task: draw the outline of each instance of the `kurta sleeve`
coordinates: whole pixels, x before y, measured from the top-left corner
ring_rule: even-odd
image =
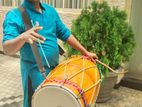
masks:
[[[71,32],[70,31],[62,21],[59,15],[56,11],[55,9],[56,15],[56,33],[57,37],[63,41],[66,41],[69,37],[71,34]]]
[[[11,40],[18,36],[20,34],[18,28],[17,22],[18,24],[18,22],[16,14],[12,11],[9,11],[6,15],[5,19],[3,23],[3,43],[8,40]]]

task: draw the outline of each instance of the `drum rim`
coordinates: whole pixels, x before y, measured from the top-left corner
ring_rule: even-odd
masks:
[[[74,94],[73,91],[64,86],[61,86],[61,84],[48,84],[48,85],[40,86],[35,92],[32,97],[32,103],[31,103],[33,107],[33,103],[36,93],[38,93],[39,92],[41,88],[47,88],[47,86],[49,87],[54,86],[55,87],[59,87],[57,88],[62,87],[65,91],[69,92],[70,95],[73,96],[74,99],[77,100],[77,101],[80,106],[81,107],[85,106],[83,105],[82,104],[78,97],[76,97],[78,96]]]

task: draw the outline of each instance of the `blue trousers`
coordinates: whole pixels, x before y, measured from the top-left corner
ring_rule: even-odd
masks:
[[[22,80],[23,90],[24,96],[23,107],[30,107],[30,103],[32,102],[29,101],[31,96],[29,94],[29,90],[33,90],[33,92],[35,91],[38,86],[42,83],[44,79],[42,75],[41,74],[38,69],[37,64],[29,63],[31,62],[21,61],[21,72]],[[52,66],[51,68],[45,67],[46,71],[46,75],[50,74],[49,73],[53,68]],[[29,78],[31,82],[31,87],[29,87]]]

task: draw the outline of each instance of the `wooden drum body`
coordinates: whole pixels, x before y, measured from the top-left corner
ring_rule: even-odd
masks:
[[[47,77],[44,82],[40,85],[34,94],[32,101],[32,107],[85,107],[92,106],[96,101],[100,88],[100,81],[101,81],[100,77],[100,73],[96,65],[97,64],[93,62],[84,57],[78,56],[74,56],[60,64],[53,70],[51,72]]]

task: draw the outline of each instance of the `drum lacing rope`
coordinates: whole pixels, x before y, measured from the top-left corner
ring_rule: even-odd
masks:
[[[67,66],[68,62],[66,62],[65,65],[66,65],[64,69],[64,81],[61,86],[63,86],[68,78],[67,71]]]
[[[82,75],[81,84],[81,88],[83,88],[84,77],[85,73],[85,68],[83,71],[81,77]],[[85,64],[84,58],[82,56],[83,60],[82,58],[82,65],[84,69]]]
[[[58,71],[67,64],[66,63],[68,64],[68,63],[70,63],[71,61],[77,61],[77,60],[80,60],[82,57],[79,58],[74,60],[69,60],[70,61],[64,62],[60,64],[61,66],[56,71]],[[47,76],[47,78],[51,78],[53,75],[56,74],[56,72],[53,73],[51,72],[49,73],[49,75]],[[61,64],[63,64],[62,66]],[[51,73],[52,73],[52,74]]]
[[[50,80],[52,79],[48,80],[48,78],[45,82],[45,83],[48,82],[53,82],[61,84],[64,84],[62,83],[69,85],[73,87],[78,91],[81,96],[82,100],[83,100],[84,104],[85,107],[88,107],[87,103],[84,96],[84,92],[77,84],[67,80],[65,80],[67,81],[54,79]]]
[[[94,89],[93,89],[93,94],[92,93],[91,99],[89,104],[90,106],[89,107],[91,107],[91,105],[93,105],[93,99],[94,99],[95,91],[97,91],[98,92],[98,89],[96,89],[96,87],[94,87]],[[84,61],[85,59],[88,59],[88,57],[84,56],[82,58],[83,59],[83,69],[85,65],[85,62]],[[84,78],[84,74],[82,74],[83,78]],[[94,72],[94,77],[96,73]],[[83,81],[82,81],[82,85],[81,86],[83,85]],[[96,102],[96,98],[95,98],[95,102]],[[97,77],[98,75],[96,75]],[[96,77],[96,79],[98,78]],[[97,96],[99,96],[97,95]],[[97,67],[97,66],[96,66]],[[85,73],[85,72],[84,72]],[[98,93],[97,93],[98,94]]]

